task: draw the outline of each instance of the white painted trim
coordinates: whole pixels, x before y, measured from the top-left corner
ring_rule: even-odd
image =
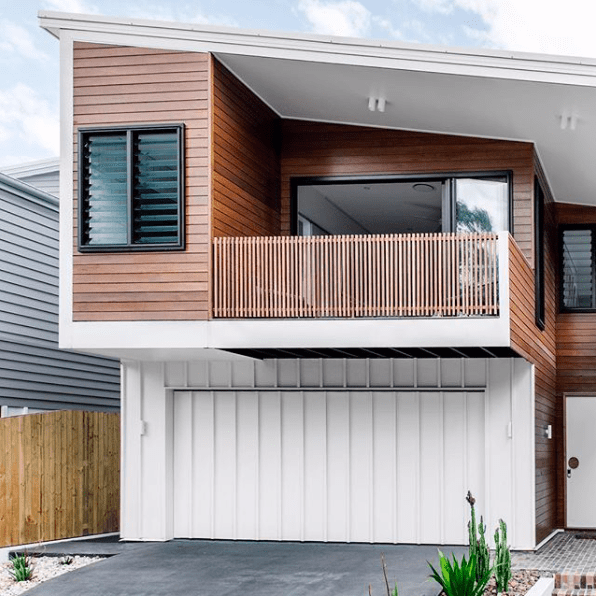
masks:
[[[526,596],[549,596],[553,593],[554,589],[554,577],[541,577],[531,588],[526,594]]]
[[[59,308],[59,346],[63,347],[72,343],[70,335],[73,315],[72,301],[73,297],[73,154],[74,115],[73,108],[74,101],[73,78],[73,43],[72,36],[67,33],[63,33],[60,39],[60,155],[60,189],[59,232],[60,243]]]
[[[418,71],[549,82],[596,87],[596,60],[570,57],[499,51],[462,49],[376,41],[352,38],[259,31],[138,19],[129,19],[40,11],[39,16],[40,26],[60,37],[67,31],[74,33],[77,40],[195,51],[206,51],[341,64],[356,64],[380,68],[397,68]]]
[[[564,530],[560,528],[553,531],[545,538],[538,544],[536,546],[533,551],[537,551],[542,547],[559,533],[564,532]]]
[[[22,164],[2,167],[0,167],[0,171],[5,174],[16,178],[33,176],[55,172],[59,170],[60,164],[60,160],[58,157],[52,158],[27,162]]]
[[[199,354],[204,349],[218,350],[260,348],[315,348],[334,347],[341,348],[364,347],[378,348],[385,347],[488,347],[509,346],[509,318],[503,316],[487,318],[424,319],[306,320],[301,319],[257,320],[95,322],[64,322],[69,330],[61,336],[60,347],[118,357],[151,358],[154,351],[164,359],[223,358],[222,354]],[[501,271],[501,279],[506,275]]]
[[[499,320],[503,322],[503,327],[502,331],[506,333],[506,345],[510,346],[510,335],[511,331],[510,320],[510,282],[509,269],[510,265],[509,244],[509,233],[499,233],[497,243],[499,275]]]
[[[120,532],[110,532],[112,533],[95,534],[84,536],[60,539],[58,540],[32,543],[21,545],[17,545],[0,548],[0,564],[9,561],[9,553],[15,551],[23,551],[33,549],[38,549],[45,546],[69,542],[75,542],[106,538],[107,537],[118,536]]]

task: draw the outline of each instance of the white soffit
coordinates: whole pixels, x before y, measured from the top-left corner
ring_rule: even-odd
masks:
[[[557,201],[596,204],[596,170],[593,166],[593,157],[596,153],[596,60],[484,50],[477,51],[355,39],[242,30],[229,28],[105,17],[41,12],[40,25],[58,37],[64,29],[75,39],[88,42],[162,48],[185,51],[211,51],[282,117],[379,127],[533,142],[536,146]],[[387,99],[384,112],[370,111],[367,105],[371,96]]]
[[[388,128],[531,142],[535,143],[557,200],[575,203],[596,203],[596,172],[592,164],[596,151],[596,88],[530,81],[374,68],[358,66],[336,65],[225,54],[217,56],[282,117]],[[368,104],[369,96],[386,98],[385,112],[369,111]],[[562,114],[576,117],[573,130],[569,120],[565,129],[560,126]]]

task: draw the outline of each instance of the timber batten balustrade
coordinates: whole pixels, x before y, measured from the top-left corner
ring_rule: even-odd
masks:
[[[499,316],[497,234],[396,234],[301,237],[214,237],[213,254],[213,318],[306,318]]]

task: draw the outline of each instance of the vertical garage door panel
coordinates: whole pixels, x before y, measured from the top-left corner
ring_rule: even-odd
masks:
[[[327,528],[326,524],[327,506],[327,417],[326,398],[323,392],[304,392],[304,540],[327,540]]]
[[[192,524],[190,533],[183,536],[192,537],[199,535],[210,538],[214,538],[214,477],[215,473],[214,410],[215,395],[210,392],[193,393],[193,404],[192,417],[188,420],[192,424],[193,432],[192,446],[185,448],[192,452],[192,467],[181,472],[192,477],[192,499],[193,509],[191,513]],[[181,456],[180,451],[175,448],[174,453],[175,460]],[[174,411],[176,412],[178,403],[176,398]],[[177,427],[175,427],[175,438],[177,433]]]
[[[236,418],[237,440],[237,461],[236,510],[237,528],[236,537],[240,539],[256,539],[258,535],[258,509],[259,451],[259,422],[258,395],[253,392],[239,392],[237,396],[237,414]]]
[[[442,509],[443,529],[443,540],[448,543],[462,543],[467,539],[465,530],[468,516],[467,505],[463,497],[467,490],[465,469],[467,456],[466,443],[466,429],[465,397],[464,393],[443,393],[443,400],[443,487]]]
[[[282,539],[297,541],[302,539],[303,518],[304,456],[303,396],[296,392],[282,393],[281,411],[282,415],[281,441],[282,449],[281,471],[282,475],[282,491],[281,495],[282,511]]]
[[[373,485],[372,444],[373,429],[372,422],[372,394],[363,392],[349,393],[350,447],[349,453],[350,465],[350,484],[349,489],[350,499],[349,540],[353,542],[370,542],[372,538],[372,518],[373,514],[371,493]]]
[[[349,395],[344,392],[327,392],[327,540],[344,542],[349,541],[350,479],[349,401]]]
[[[395,393],[385,392],[373,392],[373,482],[373,542],[393,542],[396,535],[397,496],[396,483],[397,474],[396,457],[396,402]]]
[[[420,504],[419,521],[420,534],[418,541],[424,543],[441,543],[441,503],[443,495],[441,478],[443,451],[442,393],[419,393],[420,411],[419,421],[420,443],[420,493],[419,500]],[[456,474],[460,473],[461,467],[449,472]]]
[[[174,533],[178,537],[190,537],[192,530],[192,475],[188,472],[193,469],[192,447],[193,439],[192,421],[193,401],[193,395],[190,391],[177,394],[177,403],[174,412],[175,441],[179,443],[180,447],[176,449],[177,456],[174,460],[174,483],[176,487],[174,494],[174,510],[181,513],[175,517]]]
[[[419,484],[419,400],[417,393],[404,392],[397,394],[397,482],[396,486],[397,494],[397,542],[414,543],[418,541]]]
[[[463,497],[468,487],[483,501],[485,461],[485,402],[483,393],[450,392],[338,391],[217,391],[177,392],[174,401],[174,529],[178,537],[246,539],[427,543],[466,543],[467,506]]]
[[[236,477],[236,442],[237,438],[236,425],[236,394],[232,392],[216,392],[214,403],[214,447],[215,457],[214,492],[215,496],[214,505],[214,538],[224,538],[236,535],[236,494],[237,488]]]
[[[279,392],[261,392],[259,396],[259,448],[260,452],[259,463],[260,476],[259,481],[259,538],[265,540],[276,540],[281,539],[281,405]]]
[[[466,393],[467,411],[467,474],[466,491],[470,490],[476,499],[478,503],[485,503],[485,512],[487,508],[488,497],[485,493],[485,472],[486,468],[485,449],[485,401],[483,393]]]

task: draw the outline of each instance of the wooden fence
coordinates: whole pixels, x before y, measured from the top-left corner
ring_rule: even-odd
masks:
[[[120,415],[115,413],[72,411],[58,411],[0,419],[0,442],[2,453],[0,460],[0,547],[117,531],[119,526]]]
[[[364,317],[407,317],[499,315],[497,240],[496,234],[396,234],[392,235],[296,237],[266,237],[214,238],[214,318]]]

